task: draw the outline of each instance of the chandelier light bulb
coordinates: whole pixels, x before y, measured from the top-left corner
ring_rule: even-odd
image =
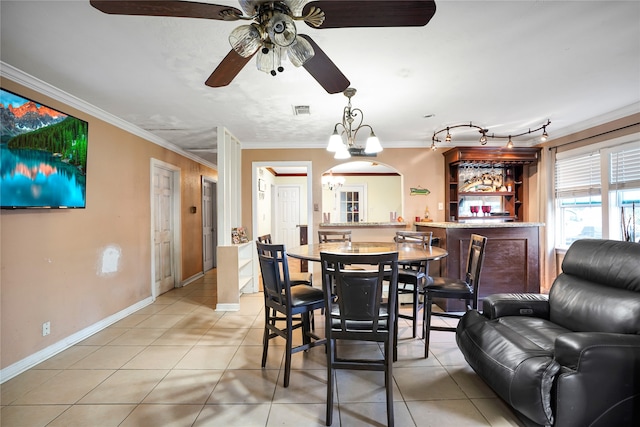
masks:
[[[342,147],[340,146],[345,147],[341,137],[338,133],[337,129],[334,129],[334,132],[329,139],[329,142],[327,147],[327,151],[332,152],[336,152]]]
[[[346,146],[346,145],[341,143],[340,147],[336,151],[334,157],[334,159],[347,159],[351,157],[351,156]]]
[[[373,131],[372,131],[370,135],[367,140],[365,148],[365,153],[377,153],[382,151],[383,149],[381,145],[379,140]]]

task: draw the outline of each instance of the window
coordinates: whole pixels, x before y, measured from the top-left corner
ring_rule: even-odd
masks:
[[[610,216],[610,229],[612,238],[640,242],[640,146],[632,144],[631,146],[624,146],[622,150],[609,154],[609,204],[613,209]]]
[[[604,238],[618,240],[629,240],[640,242],[640,141],[629,139],[624,143],[618,142],[588,153],[580,152],[573,154],[569,151],[557,154],[555,171],[556,241],[556,248],[567,248],[573,241],[583,238]]]
[[[339,222],[357,222],[364,221],[364,215],[365,209],[364,186],[345,186],[340,188],[338,196],[339,198],[338,204],[339,218],[340,218]]]
[[[564,248],[569,246],[572,242],[581,238],[602,238],[602,214],[600,152],[594,152],[573,157],[562,158],[556,159],[556,176],[555,183],[557,232],[556,237],[556,247]]]

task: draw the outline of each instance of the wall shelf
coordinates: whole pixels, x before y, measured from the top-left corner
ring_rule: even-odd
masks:
[[[445,191],[445,220],[452,221],[478,219],[482,218],[487,219],[517,221],[527,221],[527,215],[528,187],[526,179],[529,173],[529,166],[537,164],[540,149],[534,148],[514,148],[510,149],[491,147],[457,147],[443,153],[445,160],[445,170],[448,175]],[[502,183],[510,191],[461,191],[460,167],[471,168],[489,168],[497,173],[502,174]],[[465,198],[479,198],[482,197],[501,197],[501,209],[509,215],[482,216],[482,212],[478,216],[462,215],[460,211]]]
[[[238,311],[240,308],[239,300],[240,296],[243,292],[257,292],[257,267],[255,242],[251,241],[250,242],[239,244],[218,246],[217,252],[218,262],[218,301],[216,307],[216,311]]]

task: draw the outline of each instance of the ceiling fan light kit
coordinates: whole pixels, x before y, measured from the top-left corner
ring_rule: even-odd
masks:
[[[398,0],[382,2],[378,0],[339,1],[331,0],[308,1],[304,0],[238,0],[243,11],[230,6],[175,0],[89,0],[93,7],[108,14],[146,16],[184,17],[228,21],[246,20],[252,22],[248,25],[242,25],[230,32],[229,41],[232,49],[204,83],[211,87],[221,87],[229,85],[252,57],[256,56],[258,70],[274,75],[283,71],[282,61],[287,58],[296,67],[304,67],[325,90],[331,94],[341,92],[348,88],[350,82],[329,58],[308,35],[298,34],[295,21],[303,21],[310,27],[320,29],[333,28],[425,26],[435,14],[436,7],[434,0]]]
[[[367,124],[363,124],[363,119],[364,115],[361,109],[357,108],[352,108],[351,99],[357,92],[355,88],[347,88],[343,93],[348,99],[348,103],[343,112],[342,121],[335,124],[333,133],[330,137],[327,147],[327,151],[335,153],[334,159],[346,159],[352,156],[376,156],[376,153],[381,152],[383,149],[378,138],[375,134],[372,127]],[[364,148],[356,146],[355,142],[359,129],[367,128],[371,131]],[[353,124],[358,118],[359,120],[354,129]],[[342,135],[344,135],[347,141],[343,141]],[[339,128],[343,129],[339,134],[338,130]]]
[[[515,134],[506,135],[488,134],[489,130],[483,127],[476,125],[471,122],[463,124],[454,125],[435,131],[432,137],[432,143],[430,147],[433,151],[437,149],[436,143],[442,142],[436,137],[441,133],[446,132],[445,142],[450,143],[452,140],[452,136],[449,130],[464,127],[477,129],[481,135],[479,141],[481,145],[486,145],[489,139],[508,139],[506,146],[506,148],[513,148],[514,144],[512,138],[514,138],[542,131],[540,139],[542,142],[546,141],[548,137],[547,128],[551,123],[549,119],[547,119],[546,123],[535,129],[530,128],[526,131]]]

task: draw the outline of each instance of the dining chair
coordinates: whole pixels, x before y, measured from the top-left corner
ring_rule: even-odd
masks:
[[[323,290],[305,285],[291,286],[288,268],[286,251],[284,245],[267,244],[256,242],[264,290],[265,320],[263,342],[262,369],[266,366],[269,342],[272,338],[281,337],[286,340],[284,387],[288,387],[290,379],[291,361],[292,354],[325,344],[326,340],[321,338],[311,331],[311,315],[313,311],[324,307],[324,297]],[[302,345],[293,346],[293,331],[302,328]],[[279,320],[286,320],[285,326],[281,327],[275,323]]]
[[[319,230],[318,235],[319,243],[342,242],[352,242],[352,230],[344,230],[340,231],[332,230]]]
[[[411,320],[412,324],[412,337],[415,338],[417,334],[418,320],[418,313],[423,307],[423,302],[421,302],[421,291],[426,282],[432,279],[428,276],[429,264],[429,260],[418,261],[420,262],[402,263],[400,265],[398,275],[398,294],[399,303],[402,304],[401,295],[410,295],[411,299],[412,309],[411,314],[404,314],[398,311],[398,317]],[[397,243],[415,245],[426,249],[431,246],[432,232],[407,231],[397,231],[394,239]]]
[[[433,298],[466,300],[466,311],[477,308],[481,272],[484,260],[487,238],[477,234],[471,234],[464,275],[463,279],[455,278],[434,276],[430,282],[425,285],[423,289],[425,308],[423,312],[423,335],[425,342],[425,358],[428,357],[430,334],[431,330],[456,332],[456,327],[431,326],[431,317],[436,316],[459,319],[463,315],[444,312],[436,312],[432,311]]]
[[[324,300],[326,308],[325,321],[325,331],[327,343],[327,391],[326,426],[332,425],[334,385],[334,372],[338,369],[384,371],[384,379],[386,394],[388,427],[394,426],[392,361],[395,350],[395,335],[397,308],[398,252],[391,252],[372,254],[336,254],[321,252],[321,260]],[[383,343],[383,357],[370,359],[339,357],[336,341],[358,341]],[[350,269],[346,267],[353,264],[368,265],[368,269]],[[388,282],[388,298],[384,292],[385,282]]]
[[[312,272],[289,272],[290,277],[291,285],[294,286],[299,284],[312,285]],[[272,239],[271,234],[265,234],[267,235],[258,236],[257,241],[261,243],[272,244]]]

